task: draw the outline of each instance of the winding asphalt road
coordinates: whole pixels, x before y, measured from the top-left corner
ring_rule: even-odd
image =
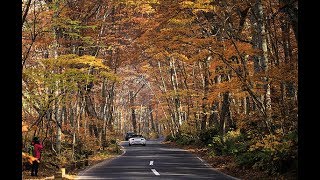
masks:
[[[110,179],[125,180],[156,179],[180,180],[195,179],[229,180],[234,180],[238,179],[225,174],[224,174],[212,168],[199,158],[185,150],[169,147],[163,144],[158,140],[154,141],[148,141],[146,146],[135,145],[133,146],[128,146],[128,142],[124,141],[120,144],[123,148],[124,153],[120,156],[111,160],[107,160],[89,168],[79,173],[77,179]]]

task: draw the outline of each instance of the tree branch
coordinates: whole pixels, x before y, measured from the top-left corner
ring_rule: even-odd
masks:
[[[31,1],[32,0],[28,0],[27,3],[26,8],[23,15],[22,20],[21,26],[23,26],[23,25],[25,21],[30,7]]]

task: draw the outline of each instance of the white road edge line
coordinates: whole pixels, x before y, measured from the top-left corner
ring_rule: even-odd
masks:
[[[202,162],[204,162],[200,157],[196,157]]]
[[[151,169],[153,173],[157,176],[161,175],[154,169]]]
[[[198,157],[197,157],[200,161],[204,163],[205,165],[206,166],[211,169],[215,169],[214,170],[219,172],[219,173],[229,177],[232,179],[237,180],[241,180],[237,178],[224,173],[214,168],[204,160],[202,158]]]
[[[210,168],[210,165],[205,161],[201,158],[200,157],[196,157],[203,163],[204,163],[204,165]]]
[[[150,161],[150,164],[148,165],[153,165],[153,162],[155,161]]]

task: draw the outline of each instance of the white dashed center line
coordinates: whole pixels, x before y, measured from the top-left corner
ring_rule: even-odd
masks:
[[[151,169],[153,173],[157,176],[161,175],[154,169]]]
[[[150,161],[150,164],[148,165],[153,165],[153,162],[155,161]]]

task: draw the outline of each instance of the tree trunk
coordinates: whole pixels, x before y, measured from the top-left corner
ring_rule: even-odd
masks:
[[[169,124],[168,122],[169,126],[168,128],[170,129],[170,130],[173,136],[175,135],[175,134],[178,130],[178,125],[177,127],[176,122],[174,118],[175,117],[174,112],[170,106],[171,103],[170,102],[168,98],[166,98],[168,109],[168,110],[170,113],[170,118],[171,122]],[[161,65],[160,61],[158,61],[158,67],[161,78],[162,84],[162,89],[163,93],[167,93],[167,90],[165,82],[163,76]]]
[[[59,155],[61,152],[61,142],[62,132],[61,128],[62,124],[61,119],[61,111],[59,107],[58,101],[56,99],[55,106],[55,117],[57,130],[56,143],[56,150]]]
[[[112,124],[114,120],[113,113],[114,115],[114,97],[115,89],[114,91],[115,82],[113,82],[110,91],[109,89],[107,105],[108,106],[107,111],[108,109],[107,114],[108,115],[107,122],[107,127],[109,131],[113,131],[113,126]]]
[[[137,133],[137,125],[135,112],[134,99],[135,99],[133,93],[133,91],[130,91],[129,94],[129,99],[131,111],[131,117],[133,129],[134,134],[135,133]]]
[[[210,61],[211,57],[210,55],[209,57],[204,60],[202,64],[203,64],[203,68],[202,66],[203,71],[202,78],[203,76],[203,81],[202,86],[203,90],[202,107],[202,118],[201,125],[200,129],[205,131],[208,117],[208,100],[209,82],[209,68],[208,61]]]
[[[178,82],[176,70],[175,65],[175,60],[174,58],[170,58],[170,72],[171,82],[174,92],[174,96],[173,101],[175,105],[174,116],[174,121],[177,122],[178,122],[179,127],[182,123],[182,122],[180,114],[180,99],[178,93],[177,95],[178,87]]]
[[[185,119],[183,120],[187,121],[189,120],[190,112],[191,105],[192,103],[192,99],[191,95],[189,91],[189,89],[190,91],[189,86],[187,82],[188,75],[185,68],[185,62],[183,62],[182,65],[182,71],[184,80],[183,81],[185,87],[187,91],[187,111],[185,115]]]
[[[279,0],[279,2],[281,6],[281,11],[286,13],[288,16],[290,20],[293,31],[297,42],[298,42],[298,0]]]
[[[138,131],[140,135],[141,133],[141,129],[142,129],[144,128],[140,126],[143,126],[144,123],[142,122],[143,118],[142,120],[143,111],[143,107],[141,103],[140,107],[139,116],[138,126],[139,124],[138,128],[139,126],[139,130]]]
[[[224,92],[226,93],[223,93],[222,105],[221,109],[220,122],[220,132],[222,136],[222,138],[224,138],[226,131],[226,124],[229,120],[230,123],[230,116],[231,118],[230,111],[230,93],[228,92]]]
[[[264,77],[263,82],[265,90],[265,94],[263,95],[265,99],[264,103],[264,107],[260,110],[265,111],[265,122],[267,129],[271,132],[272,113],[271,104],[271,95],[270,84],[268,74],[269,65],[268,54],[267,41],[265,28],[263,11],[262,0],[257,0],[254,8],[253,11],[256,15],[256,28],[255,26],[256,31],[254,35],[253,41],[254,47],[259,49],[263,52],[261,56],[256,56],[254,57],[255,63],[255,70],[256,72],[260,72],[262,71],[266,73],[266,77]]]
[[[285,63],[288,63],[290,59],[289,50],[290,52],[288,39],[289,38],[288,34],[289,26],[287,21],[283,20],[282,21],[281,25],[282,35],[282,42],[284,55]]]
[[[156,132],[155,127],[153,115],[153,110],[151,105],[149,105],[149,113],[150,117],[151,129],[153,133]]]
[[[219,124],[219,103],[220,102],[216,101],[212,103],[211,109],[212,113],[210,114],[209,121],[209,127],[216,126],[220,125]]]
[[[161,131],[159,127],[160,126],[158,122],[159,122],[158,113],[158,108],[157,108],[154,110],[156,111],[155,114],[156,114],[155,121],[155,129],[158,135],[162,132]],[[158,105],[156,106],[158,107]]]

